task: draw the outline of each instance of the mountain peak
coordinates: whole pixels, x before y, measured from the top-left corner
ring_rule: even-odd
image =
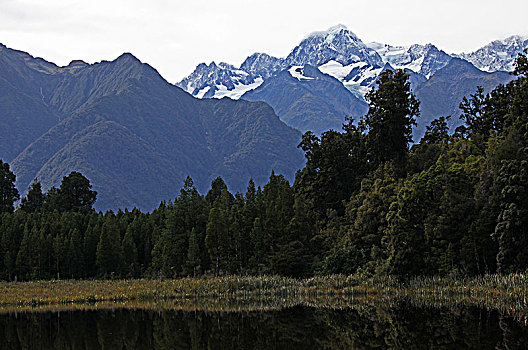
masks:
[[[347,25],[340,24],[336,24],[338,25],[333,26],[328,29],[328,32],[337,32],[341,30],[347,30],[349,29],[345,26]]]
[[[528,36],[517,35],[513,35],[508,37],[503,40],[496,40],[492,43],[512,44],[513,43],[520,43],[528,40]]]
[[[132,54],[127,52],[126,52],[122,54],[116,59],[116,61],[133,62],[137,63],[141,63],[141,61]]]
[[[502,40],[496,40],[471,53],[462,53],[454,56],[462,58],[470,62],[480,69],[489,72],[502,70],[503,71],[513,71],[518,54],[519,53],[528,48],[528,37],[518,35],[514,35]]]
[[[82,60],[73,60],[66,66],[69,67],[77,67],[86,66],[89,64]]]
[[[381,66],[383,63],[376,51],[369,48],[352,32],[343,25],[336,25],[325,31],[316,32],[312,33],[303,39],[299,45],[295,47],[286,59],[286,63],[291,66],[308,64],[318,66],[333,60],[342,64],[347,65],[361,61],[377,67]]]
[[[324,31],[320,31],[312,32],[303,39],[307,39],[317,37],[322,37],[326,38],[330,36],[334,36],[340,34],[348,34],[353,38],[357,40],[358,38],[354,33],[349,30],[346,26],[342,24],[338,24],[338,25],[333,26],[328,29]]]
[[[252,75],[256,76],[260,76],[264,78],[264,79],[269,77],[275,72],[281,68],[283,63],[283,59],[274,57],[269,55],[265,53],[255,53],[245,59],[240,68],[240,69],[245,71]]]

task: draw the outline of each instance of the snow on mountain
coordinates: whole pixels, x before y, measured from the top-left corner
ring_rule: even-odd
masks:
[[[319,70],[324,73],[329,75],[341,81],[343,81],[345,77],[347,77],[351,71],[353,69],[357,66],[368,65],[365,63],[354,63],[349,65],[343,66],[345,65],[333,60],[331,60],[326,63],[320,66],[319,65]]]
[[[243,70],[238,69],[231,65],[224,62],[217,64],[213,62],[209,65],[202,63],[197,66],[194,72],[176,85],[198,98],[207,98],[211,97],[220,98],[227,96],[236,99],[240,97],[245,92],[258,86],[263,82],[262,78],[254,76]]]
[[[313,77],[305,76],[304,73],[304,66],[292,66],[292,67],[288,69],[288,71],[291,75],[293,77],[300,81],[305,80],[311,80],[315,79]]]
[[[248,57],[241,65],[240,69],[254,76],[261,76],[264,80],[268,78],[284,66],[284,59],[274,57],[264,53],[255,53]]]
[[[288,70],[292,76],[306,80],[305,76],[297,69],[306,65],[317,67],[320,71],[337,79],[356,96],[363,99],[365,95],[374,85],[379,74],[386,69],[405,69],[411,76],[411,83],[414,88],[424,82],[449,63],[453,57],[460,57],[472,63],[478,68],[489,72],[500,70],[513,71],[514,61],[520,51],[528,47],[528,37],[513,36],[501,41],[495,41],[472,53],[456,55],[449,55],[432,44],[404,46],[395,46],[373,42],[366,44],[343,25],[337,25],[326,30],[309,34],[294,48],[286,58],[277,58],[264,53],[256,53],[248,57],[239,68],[226,63],[199,64],[193,73],[181,81],[177,85],[198,98],[216,98],[229,97],[237,100],[246,92],[255,89],[268,79],[284,70]]]
[[[256,53],[248,57],[239,68],[225,63],[207,65],[202,63],[195,70],[192,74],[177,84],[177,85],[198,98],[212,97],[216,98],[229,97],[237,100],[243,93],[259,86],[264,80],[285,69],[310,65],[317,67],[328,63],[345,67],[348,72],[338,79],[342,81],[346,76],[351,82],[347,85],[358,97],[365,94],[372,79],[373,72],[381,70],[384,64],[379,54],[365,45],[355,34],[342,25],[337,25],[325,31],[311,33],[298,44],[286,58],[278,58],[262,53]],[[368,65],[366,76],[356,77],[349,76],[350,71],[359,66]],[[301,79],[302,74],[298,75],[296,70],[291,70],[290,73]]]
[[[342,82],[345,87],[349,90],[357,97],[364,99],[365,94],[373,87],[378,76],[385,68],[383,67],[374,67],[364,62],[360,62],[344,65],[336,61],[332,60],[318,67],[320,71],[333,77]]]
[[[402,46],[394,46],[374,42],[367,44],[368,47],[376,51],[382,58],[384,62],[389,64],[396,69],[408,69],[414,72],[422,74],[428,78],[440,69],[448,64],[452,57],[432,44],[420,45],[416,44],[408,47]]]
[[[347,117],[360,118],[368,109],[368,105],[360,98],[355,97],[350,91],[343,86],[342,82],[320,71],[317,67],[307,65],[303,66],[293,66],[272,76],[257,88],[243,95],[242,99],[250,101],[262,101],[268,103],[284,123],[303,132],[310,130],[318,135],[330,129],[340,130]]]
[[[213,98],[219,98],[228,97],[232,99],[238,99],[245,93],[256,88],[262,84],[264,80],[261,76],[254,79],[253,83],[246,84],[244,83],[236,83],[231,89],[224,85],[216,85],[217,90],[214,94]]]
[[[455,56],[467,60],[481,70],[489,72],[498,71],[513,71],[515,60],[520,52],[528,48],[528,36],[521,36],[515,35],[502,40],[497,40],[471,53],[463,53]]]
[[[286,57],[285,62],[287,66],[310,64],[308,65],[319,66],[333,60],[344,65],[349,65],[353,63],[364,62],[372,66],[383,66],[383,61],[377,52],[369,48],[352,32],[343,25],[337,25],[325,31],[312,33],[302,40],[300,44],[294,48],[290,54]]]

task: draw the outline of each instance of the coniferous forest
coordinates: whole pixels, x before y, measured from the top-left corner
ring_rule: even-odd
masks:
[[[297,277],[326,274],[393,275],[403,277],[422,275],[467,276],[525,271],[528,266],[528,58],[523,54],[518,58],[515,71],[516,79],[486,94],[479,88],[460,103],[464,125],[449,133],[449,116],[442,116],[432,122],[420,142],[411,146],[412,129],[419,117],[419,101],[413,96],[407,74],[402,70],[382,72],[376,88],[366,95],[370,110],[358,121],[348,120],[341,132],[330,130],[319,136],[306,131],[299,146],[305,152],[306,164],[297,174],[293,185],[280,175],[272,172],[266,185],[258,189],[250,179],[245,193],[230,193],[222,178],[216,178],[205,195],[200,194],[189,177],[176,198],[147,214],[138,210],[98,213],[92,208],[97,196],[88,179],[76,171],[64,177],[60,186],[44,193],[37,179],[21,199],[15,184],[16,178],[8,164],[0,161],[0,278],[4,280],[164,277],[237,274],[275,274]]]

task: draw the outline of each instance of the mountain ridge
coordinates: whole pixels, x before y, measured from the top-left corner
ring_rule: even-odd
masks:
[[[100,196],[95,207],[99,210],[137,207],[147,210],[154,208],[163,200],[170,200],[177,194],[186,176],[192,176],[199,191],[206,191],[212,179],[221,175],[232,191],[243,191],[252,177],[258,185],[264,184],[272,170],[283,174],[292,182],[295,173],[304,163],[304,158],[297,146],[301,137],[301,133],[285,125],[267,104],[260,102],[197,99],[163,79],[155,69],[139,60],[131,54],[125,53],[114,60],[90,64],[75,60],[64,68],[49,64],[47,71],[39,72],[42,63],[27,55],[27,60],[10,61],[21,74],[7,74],[5,69],[0,69],[0,76],[10,97],[28,96],[38,102],[40,107],[57,119],[35,134],[27,135],[26,128],[18,126],[11,128],[27,139],[27,144],[9,159],[13,170],[17,176],[17,187],[23,193],[34,179],[38,179],[45,190],[58,185],[63,177],[73,170],[82,172],[90,179]],[[0,141],[0,151],[10,145]],[[29,89],[36,80],[41,87]],[[6,159],[5,153],[0,153],[1,158]],[[17,54],[10,51],[1,54]],[[5,115],[13,115],[6,110]]]
[[[199,98],[210,98],[257,99],[269,103],[281,119],[289,125],[302,131],[311,130],[319,134],[326,130],[338,128],[339,120],[344,121],[343,112],[323,107],[326,98],[330,104],[336,104],[335,100],[352,99],[341,95],[334,97],[323,93],[310,96],[320,102],[315,105],[308,101],[306,96],[297,94],[287,96],[288,92],[275,83],[265,84],[269,81],[276,81],[278,76],[294,67],[304,68],[311,66],[339,81],[358,102],[346,114],[357,118],[358,111],[364,110],[366,93],[375,87],[379,74],[388,69],[403,69],[409,74],[412,90],[417,91],[439,71],[450,63],[452,59],[466,59],[476,68],[480,69],[492,66],[512,71],[515,53],[528,46],[523,37],[514,36],[501,41],[495,41],[471,54],[449,54],[430,43],[405,46],[395,46],[373,42],[365,44],[352,32],[343,25],[337,25],[326,30],[310,33],[301,40],[286,57],[278,58],[262,53],[250,55],[239,68],[225,63],[220,77],[219,73],[209,66],[200,63],[196,70],[177,85]],[[425,98],[421,105],[425,123],[441,115],[456,114],[450,106],[448,101],[441,103],[432,99]],[[478,85],[488,84],[487,74],[480,74],[478,79],[471,79],[475,85],[471,89],[450,89],[460,94],[464,91],[474,92]],[[310,84],[316,84],[317,81],[298,81],[295,87],[289,82],[290,88],[298,92]],[[415,142],[420,139],[425,129],[419,126],[414,133]],[[476,77],[471,67],[465,66],[468,70],[461,75]],[[491,62],[486,59],[490,51],[502,50],[490,58]],[[452,96],[457,106],[464,95]],[[510,80],[503,76],[495,82],[504,83]],[[459,77],[453,76],[451,80],[460,82]],[[315,115],[316,111],[320,113],[319,121]],[[266,93],[262,92],[262,86],[266,86]],[[436,111],[440,115],[433,115],[430,111]],[[276,87],[273,92],[269,89],[272,85]],[[315,85],[311,91],[319,90]],[[285,101],[289,101],[289,106],[285,107]],[[429,86],[442,86],[436,83]],[[426,92],[425,96],[435,92]],[[440,105],[446,109],[438,109]],[[507,50],[507,55],[501,52]]]

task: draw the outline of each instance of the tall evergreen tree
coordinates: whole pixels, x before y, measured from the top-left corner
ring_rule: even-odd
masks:
[[[8,163],[4,163],[1,159],[0,162],[0,213],[6,212],[11,213],[14,211],[14,204],[20,197],[19,193],[15,186],[16,178],[15,174],[11,171]]]
[[[139,277],[138,252],[137,247],[134,239],[134,235],[133,230],[127,229],[124,237],[122,242],[123,260],[124,270],[124,274],[129,277]],[[128,226],[129,228],[132,226]]]
[[[200,238],[195,228],[193,228],[190,235],[189,239],[189,243],[187,259],[187,264],[192,272],[192,276],[196,276],[200,271],[201,261],[200,246],[199,244]]]
[[[40,182],[39,183],[36,179],[31,185],[26,196],[22,199],[20,205],[20,209],[26,211],[27,213],[38,212],[40,211],[44,203],[45,198],[42,189]]]
[[[69,234],[70,240],[69,238],[68,254],[67,258],[69,269],[69,274],[71,278],[79,278],[84,277],[85,270],[84,267],[85,258],[84,260],[83,238],[81,232],[78,228],[74,228],[76,229],[71,230]]]
[[[260,217],[256,217],[254,221],[251,233],[251,239],[253,243],[254,247],[253,249],[254,253],[252,258],[250,261],[252,266],[256,271],[260,273],[265,272],[266,268],[268,250],[266,244],[269,240],[265,235],[262,223]]]
[[[104,276],[118,275],[120,273],[122,260],[121,240],[119,230],[115,216],[111,211],[105,215],[104,223],[101,230],[99,242],[97,247],[96,260],[97,268],[98,266],[99,275]]]
[[[377,82],[378,88],[370,91],[366,96],[370,109],[361,122],[368,130],[366,142],[370,160],[376,164],[392,161],[400,171],[404,171],[408,150],[408,146],[412,139],[412,128],[416,123],[416,119],[419,115],[419,102],[412,93],[408,75],[402,70],[388,70],[380,74]]]
[[[230,226],[229,218],[232,195],[224,188],[220,196],[214,202],[209,214],[209,218],[206,229],[206,234],[205,243],[213,266],[216,274],[227,273],[229,268],[229,259],[233,257],[231,250],[231,239],[229,230]]]
[[[56,204],[58,205],[58,209],[62,212],[73,211],[80,211],[85,212],[90,210],[95,202],[97,195],[96,191],[91,190],[92,186],[87,178],[79,172],[72,171],[68,176],[63,177],[60,187],[57,192]]]
[[[16,268],[18,277],[23,280],[27,280],[31,278],[32,262],[32,245],[30,233],[31,229],[27,221],[24,227],[24,233],[17,256],[16,261]]]

